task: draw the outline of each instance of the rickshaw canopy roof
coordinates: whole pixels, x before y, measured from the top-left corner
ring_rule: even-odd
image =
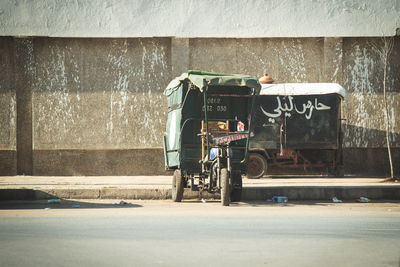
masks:
[[[344,98],[346,97],[346,90],[340,85],[336,83],[283,83],[279,84],[263,84],[261,90],[260,95],[318,95],[333,94],[337,94]]]
[[[236,86],[241,87],[254,88],[257,95],[261,88],[261,86],[258,81],[257,78],[246,75],[234,74],[228,74],[207,72],[203,71],[190,70],[186,73],[184,73],[170,82],[164,92],[164,94],[168,96],[173,90],[186,80],[188,80],[194,84],[202,92],[208,86]]]

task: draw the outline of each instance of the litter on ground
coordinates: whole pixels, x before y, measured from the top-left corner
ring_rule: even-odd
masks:
[[[370,199],[369,199],[365,197],[359,197],[361,198],[357,199],[357,202],[364,203],[370,202]]]
[[[342,203],[342,200],[338,199],[337,197],[333,197],[332,200],[334,203]]]

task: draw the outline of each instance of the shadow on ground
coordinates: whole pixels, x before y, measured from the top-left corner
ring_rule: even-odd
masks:
[[[71,200],[60,199],[60,203],[49,203],[48,200],[18,201],[15,200],[11,201],[0,201],[0,210],[36,209],[101,209],[110,208],[114,209],[127,208],[138,208],[143,206],[137,204],[133,204],[128,201],[115,200],[115,202],[109,203],[99,203],[100,199],[96,203],[90,202]]]
[[[267,175],[269,176],[265,176],[261,179],[327,179],[329,180],[330,178],[339,179],[348,179],[367,178],[375,178],[379,179],[380,178],[384,179],[386,176],[374,176],[368,175],[370,176],[360,175],[347,175],[343,177],[332,176],[316,175]]]
[[[338,205],[348,203],[370,204],[377,203],[400,203],[400,200],[370,200],[370,202],[364,203],[360,203],[356,199],[352,200],[343,200],[339,203],[335,203],[332,201],[310,200],[296,201],[290,201],[290,200],[286,203],[277,203],[272,201],[266,200],[265,201],[259,200],[243,200],[239,202],[231,202],[230,205],[232,207],[236,207],[246,205],[246,206],[257,207],[269,206],[272,207],[290,207],[302,205],[303,206],[320,206],[322,207],[327,206]],[[221,203],[219,199],[206,199],[208,200],[200,199],[192,199],[188,200],[182,200],[181,205],[190,204],[202,204],[200,203],[209,204],[219,204]]]

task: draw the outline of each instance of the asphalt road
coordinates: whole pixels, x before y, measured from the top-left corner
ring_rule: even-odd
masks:
[[[229,207],[222,207],[219,202],[195,202],[174,203],[167,201],[130,201],[125,205],[113,205],[112,201],[95,201],[66,202],[50,205],[44,202],[0,202],[0,266],[325,266],[400,266],[400,203],[321,203],[307,202],[284,205],[261,202],[233,204]],[[80,208],[72,208],[72,204],[79,204]]]

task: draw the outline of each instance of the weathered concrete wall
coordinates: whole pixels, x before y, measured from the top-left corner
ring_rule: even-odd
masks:
[[[316,82],[321,81],[323,62],[323,52],[324,38],[301,38],[297,39],[291,38],[263,39],[209,39],[190,39],[190,69],[208,69],[212,71],[228,73],[244,73],[259,77],[265,72],[269,74],[278,82]]]
[[[377,176],[390,175],[388,153],[386,148],[346,148],[345,147],[343,157],[344,155],[345,173],[349,174],[362,175],[375,175]],[[400,171],[400,148],[391,148],[394,169],[395,175],[398,175]]]
[[[16,94],[14,84],[14,53],[13,38],[0,38],[0,108],[0,150],[16,150]]]
[[[32,123],[32,91],[34,87],[37,76],[36,75],[33,39],[31,38],[16,38],[14,41],[14,84],[16,92],[17,113],[16,136],[17,168],[17,174],[22,175],[32,175],[33,161],[33,157],[32,152],[33,148],[32,141],[33,130]]]
[[[260,76],[261,70],[265,70],[278,82],[338,82],[346,88],[349,94],[343,104],[343,117],[347,119],[345,123],[345,147],[364,148],[385,147],[385,129],[383,107],[383,64],[373,46],[374,42],[380,50],[383,45],[381,38],[308,38],[288,39],[190,39],[190,68],[197,69],[211,69],[212,71],[234,73],[243,73]],[[400,38],[395,38],[395,44],[389,62],[387,78],[388,101],[391,130],[391,145],[400,148],[400,74]]]
[[[59,150],[34,150],[34,156],[33,173],[36,175],[103,175],[109,176],[120,175],[165,175],[166,173],[164,166],[164,157],[162,149],[157,149],[148,148],[144,149],[113,149],[99,150],[81,149]]]
[[[170,78],[170,39],[163,38],[143,39],[63,39],[36,38],[34,44],[35,50],[37,81],[33,90],[34,142],[34,149],[117,149],[161,147],[167,109],[165,98],[162,93]]]
[[[16,93],[14,85],[14,52],[13,39],[8,37],[4,38],[0,38],[0,112],[0,175],[11,175],[16,174],[17,170],[16,161]]]
[[[349,94],[343,105],[343,117],[347,119],[345,123],[345,157],[348,170],[353,173],[365,171],[365,163],[370,167],[366,172],[376,174],[388,171],[384,160],[385,150],[385,135],[382,108],[383,104],[382,87],[383,66],[371,45],[374,41],[380,48],[379,38],[258,38],[251,39],[231,38],[196,38],[190,39],[164,38],[92,39],[60,38],[18,38],[0,37],[0,63],[4,71],[0,73],[0,121],[0,174],[17,173],[21,168],[37,174],[71,175],[75,174],[108,175],[159,174],[163,173],[162,137],[164,132],[167,108],[163,90],[172,77],[187,69],[203,69],[211,71],[248,74],[260,77],[265,70],[278,82],[338,82],[348,90]],[[395,159],[399,159],[400,137],[400,37],[395,37],[395,45],[390,60],[387,84],[392,145],[394,149]],[[21,146],[26,152],[15,153]],[[399,162],[395,160],[395,169],[400,169]]]
[[[219,38],[236,37],[240,38],[281,37],[316,37],[323,36],[327,37],[342,36],[392,36],[396,34],[396,29],[400,27],[400,2],[396,0],[364,0],[360,1],[348,0],[302,0],[298,1],[288,0],[258,0],[248,1],[226,0],[125,0],[81,1],[39,0],[34,1],[26,0],[15,0],[13,1],[2,1],[0,8],[0,35],[7,36],[91,37],[163,37],[167,36],[196,38],[201,37],[214,37]]]
[[[345,138],[344,143],[345,147],[362,148],[385,147],[385,128],[383,94],[383,63],[379,57],[377,51],[373,48],[373,44],[377,45],[378,49],[382,49],[383,45],[381,38],[345,38],[343,44],[343,51],[344,55],[343,66],[343,86],[348,90],[349,94],[344,104],[343,111],[343,117],[347,119],[345,130]],[[394,39],[394,46],[389,61],[386,86],[389,112],[392,147],[400,147],[400,45],[400,37]]]

